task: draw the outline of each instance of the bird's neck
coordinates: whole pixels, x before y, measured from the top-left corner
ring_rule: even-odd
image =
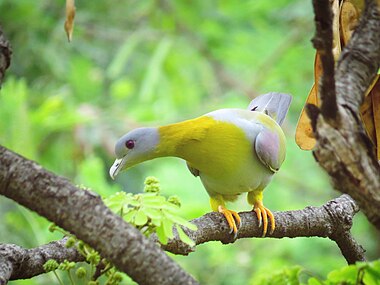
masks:
[[[215,120],[209,117],[203,116],[201,117],[161,127],[159,127],[160,141],[159,147],[157,151],[158,156],[174,156],[179,157],[188,161],[193,155],[192,150],[194,145],[202,141],[211,125],[215,124]]]

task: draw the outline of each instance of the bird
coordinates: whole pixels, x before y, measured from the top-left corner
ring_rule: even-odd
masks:
[[[226,207],[226,202],[235,201],[240,194],[247,193],[247,201],[253,208],[259,222],[259,227],[263,227],[261,236],[266,237],[270,221],[270,235],[275,231],[275,219],[273,213],[263,205],[263,191],[284,161],[286,152],[286,139],[281,126],[287,114],[292,98],[289,94],[271,92],[254,98],[246,109],[233,108],[219,109],[193,119],[158,127],[146,127],[134,129],[119,138],[115,145],[115,151],[116,159],[108,172],[113,180],[120,171],[128,169],[135,165],[155,158],[171,156],[185,160],[188,168],[195,177],[199,177],[210,198],[210,204],[213,211],[222,213],[227,221],[231,232],[236,237],[241,224],[241,219],[238,213]]]

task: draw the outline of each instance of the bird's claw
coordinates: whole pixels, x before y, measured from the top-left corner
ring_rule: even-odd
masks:
[[[263,233],[262,237],[265,237],[267,232],[268,226],[268,216],[271,224],[270,231],[269,233],[271,234],[274,232],[275,226],[275,221],[274,216],[270,210],[264,206],[261,202],[257,202],[254,206],[253,211],[255,211],[257,217],[259,222],[259,226],[260,228],[263,224]]]
[[[241,219],[238,213],[232,210],[229,210],[224,207],[220,205],[219,204],[218,211],[218,212],[222,213],[225,217],[230,228],[230,234],[233,233],[234,233],[234,238],[238,237],[237,236],[238,229],[240,228],[241,224]]]

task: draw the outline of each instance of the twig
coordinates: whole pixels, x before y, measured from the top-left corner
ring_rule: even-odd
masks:
[[[44,273],[43,265],[50,259],[54,259],[59,263],[65,260],[79,262],[84,260],[84,259],[75,248],[66,248],[65,246],[67,239],[66,237],[61,240],[52,242],[32,249],[25,249],[19,246],[12,244],[0,244],[0,263],[0,276],[6,276],[8,280],[29,278]]]

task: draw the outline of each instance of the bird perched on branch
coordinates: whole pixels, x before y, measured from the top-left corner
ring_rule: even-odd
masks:
[[[210,197],[211,210],[223,213],[232,231],[236,235],[241,223],[238,213],[226,208],[225,202],[235,200],[239,194],[246,193],[248,202],[252,205],[259,221],[260,226],[263,225],[263,237],[267,233],[269,217],[271,234],[275,228],[275,221],[272,212],[263,205],[263,191],[270,181],[274,173],[278,171],[285,158],[286,147],[284,134],[280,126],[286,116],[291,100],[291,95],[271,92],[255,98],[249,105],[248,109],[222,109],[214,111],[194,119],[155,128],[140,128],[130,131],[118,140],[115,147],[116,160],[110,169],[110,175],[113,179],[122,170],[127,169],[139,163],[159,157],[174,156],[185,160],[190,171],[195,177],[199,176]]]

